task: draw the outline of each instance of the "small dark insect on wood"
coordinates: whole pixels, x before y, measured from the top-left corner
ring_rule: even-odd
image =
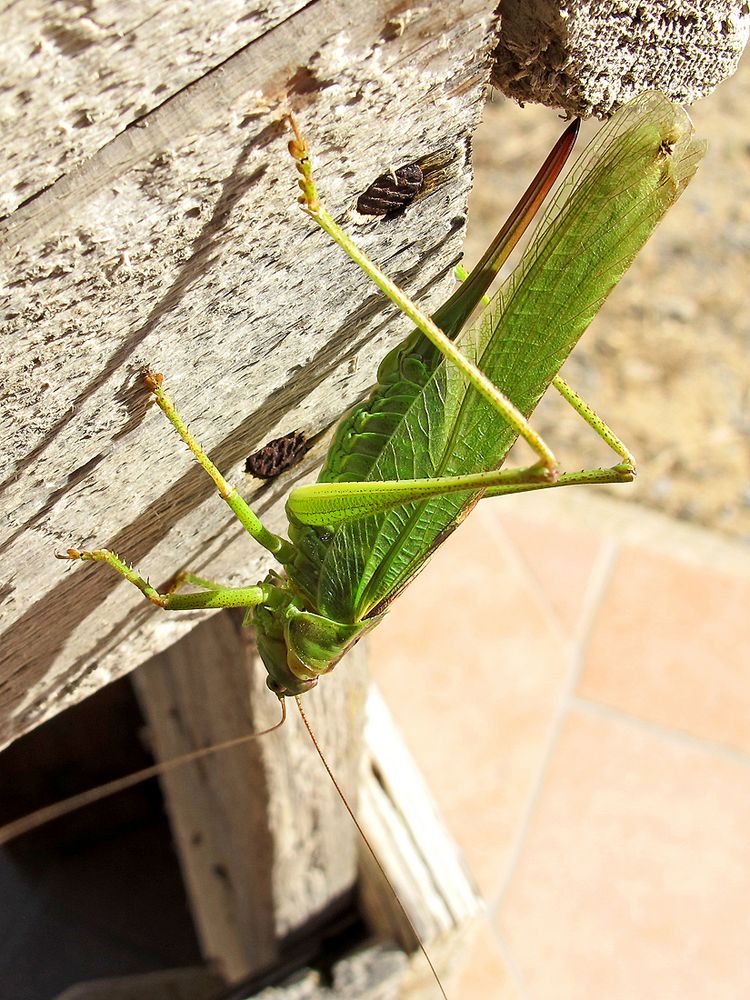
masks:
[[[309,446],[303,434],[297,430],[282,437],[272,440],[247,458],[245,464],[245,471],[258,478],[265,479],[272,479],[293,466],[300,461],[309,450]]]
[[[356,208],[360,214],[378,216],[392,216],[404,210],[422,190],[425,182],[423,170],[416,162],[401,167],[391,172],[380,175],[358,198]]]

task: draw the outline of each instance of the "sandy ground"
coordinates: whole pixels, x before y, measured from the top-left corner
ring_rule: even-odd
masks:
[[[638,458],[639,476],[635,485],[607,488],[623,499],[650,505],[677,517],[706,525],[750,542],[750,308],[747,301],[750,267],[750,57],[746,54],[735,77],[690,110],[698,133],[709,140],[709,152],[690,188],[665,220],[592,325],[564,370],[567,378],[625,441]],[[524,110],[496,93],[474,144],[477,180],[470,205],[467,263],[474,263],[563,127],[552,110],[528,105]],[[611,461],[594,436],[554,393],[538,409],[536,421],[567,469]]]

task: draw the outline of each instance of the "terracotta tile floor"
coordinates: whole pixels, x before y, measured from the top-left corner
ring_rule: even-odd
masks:
[[[739,546],[715,535],[590,492],[569,490],[481,504],[401,599],[370,641],[375,676],[488,905],[488,920],[477,937],[453,1000],[741,1000],[750,994],[750,560]]]

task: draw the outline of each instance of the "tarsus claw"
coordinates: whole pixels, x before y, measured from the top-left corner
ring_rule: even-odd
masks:
[[[54,553],[55,558],[63,560],[80,560],[83,556],[81,551],[70,547],[64,554],[58,553]]]

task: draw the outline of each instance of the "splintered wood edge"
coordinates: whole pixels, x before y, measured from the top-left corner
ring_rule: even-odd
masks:
[[[394,1000],[402,996],[401,990],[406,964],[404,953],[387,945],[374,945],[342,959],[333,966],[333,990],[321,982],[321,973],[311,969],[296,972],[280,985],[263,988],[260,994],[265,1000],[334,1000],[356,996],[361,1000]],[[226,995],[223,981],[204,965],[116,977],[102,978],[74,985],[57,996],[55,1000],[133,1000],[138,997],[150,1000],[215,1000],[218,995]],[[243,984],[237,984],[233,997],[253,995],[240,992]]]

